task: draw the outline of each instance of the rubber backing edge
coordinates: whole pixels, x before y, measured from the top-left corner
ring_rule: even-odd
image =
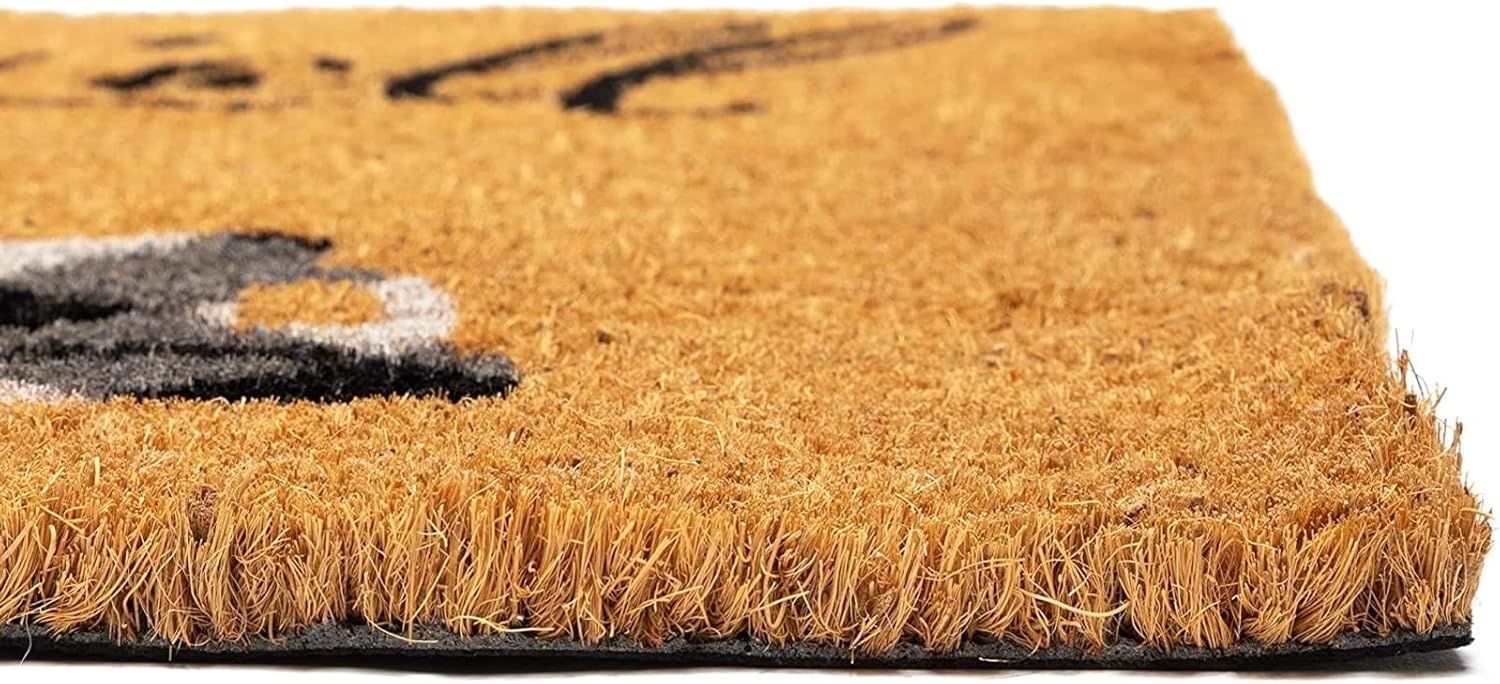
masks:
[[[1390,656],[1458,648],[1473,642],[1469,624],[1444,626],[1425,633],[1398,631],[1386,635],[1347,633],[1326,644],[1261,644],[1250,640],[1224,649],[1181,647],[1163,651],[1127,638],[1094,653],[1062,645],[1034,651],[1004,642],[970,642],[951,652],[934,653],[915,643],[903,643],[881,655],[856,655],[834,646],[798,643],[776,646],[745,638],[711,641],[674,640],[652,648],[624,639],[610,639],[590,646],[564,639],[548,640],[520,634],[491,634],[462,637],[435,626],[420,626],[398,637],[370,626],[322,624],[276,640],[263,639],[184,646],[153,638],[118,641],[100,630],[50,634],[40,628],[13,624],[0,626],[0,655],[44,658],[233,663],[364,659],[418,661],[490,658],[570,661],[578,670],[613,662],[668,666],[725,665],[808,667],[976,668],[1262,669]]]

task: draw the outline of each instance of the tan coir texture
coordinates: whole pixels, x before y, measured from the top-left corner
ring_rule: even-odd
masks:
[[[677,636],[821,643],[877,654],[908,638],[943,652],[980,633],[1028,646],[1100,646],[1135,637],[1154,647],[1328,641],[1345,632],[1423,631],[1467,621],[1490,527],[1461,478],[1457,434],[1434,421],[1432,400],[1388,354],[1379,283],[1314,189],[1278,101],[1213,14],[1122,11],[956,10],[938,13],[670,14],[529,11],[291,13],[188,17],[0,16],[0,239],[270,231],[330,241],[319,265],[422,277],[454,302],[453,348],[509,355],[525,377],[510,394],[460,400],[375,395],[344,402],[112,398],[0,403],[0,622],[192,643],[282,635],[325,620],[375,624],[397,636],[413,624],[439,623],[460,634],[513,631],[589,642],[620,635],[650,645]],[[244,294],[246,324],[365,321],[380,304],[332,285]]]

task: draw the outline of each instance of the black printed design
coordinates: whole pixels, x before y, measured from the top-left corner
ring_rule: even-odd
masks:
[[[977,25],[971,17],[928,23],[880,23],[854,27],[777,35],[768,22],[734,22],[711,25],[677,24],[617,27],[541,39],[450,62],[414,69],[387,79],[382,91],[392,101],[449,102],[439,89],[443,82],[456,78],[500,75],[512,70],[612,60],[633,55],[637,62],[604,70],[558,93],[558,103],[564,108],[599,114],[617,114],[627,92],[651,81],[698,75],[712,75],[823,61],[903,48],[954,36]],[[91,86],[129,96],[174,84],[190,90],[238,91],[257,88],[267,76],[236,57],[164,61],[133,70],[103,74],[90,80]],[[215,36],[187,34],[141,39],[141,48],[159,51],[215,44]],[[329,87],[343,87],[356,62],[344,56],[316,55],[311,68],[337,77],[327,81]],[[764,109],[760,103],[739,101],[691,110],[698,115],[755,113]],[[306,105],[305,98],[282,98],[275,107],[238,98],[228,106],[231,111]],[[126,98],[120,101],[133,104],[191,108],[194,102],[177,98]],[[0,59],[0,70],[33,59],[30,52]],[[494,103],[534,98],[482,92],[479,96]],[[645,105],[639,113],[671,114]]]
[[[188,63],[168,62],[126,73],[106,75],[95,78],[92,83],[97,87],[123,92],[132,92],[156,87],[170,80],[180,80],[187,88],[224,90],[255,87],[260,81],[261,75],[240,62],[229,60],[206,60]]]
[[[345,74],[351,71],[354,66],[353,61],[348,59],[329,55],[323,55],[316,57],[313,61],[313,66],[316,70],[328,73],[339,74]]]
[[[769,29],[764,23],[730,23],[714,27],[624,27],[606,31],[596,31],[546,39],[458,61],[422,69],[390,79],[386,87],[386,95],[392,99],[443,99],[434,92],[439,82],[456,76],[498,73],[512,68],[582,61],[650,50],[670,50],[677,46],[703,46],[725,41],[743,40],[764,35]]]
[[[906,27],[882,24],[838,30],[812,31],[777,37],[770,36],[769,27],[762,23],[727,24],[714,29],[686,32],[663,29],[653,32],[632,28],[578,34],[539,41],[464,60],[417,71],[389,80],[385,93],[392,99],[442,99],[433,91],[440,81],[455,76],[493,73],[524,65],[540,65],[552,62],[599,58],[642,51],[668,52],[627,67],[604,72],[561,94],[562,107],[604,114],[617,113],[624,92],[652,80],[743,71],[751,69],[814,62],[893,49],[940,39],[971,29],[977,22],[967,18],[946,21],[933,27]],[[746,114],[759,108],[738,103],[727,111]]]
[[[697,74],[703,75],[818,61],[895,48],[935,39],[969,29],[974,24],[973,20],[954,20],[932,29],[897,30],[887,26],[862,27],[844,30],[807,32],[775,39],[762,39],[710,46],[652,60],[602,74],[562,95],[564,108],[589,110],[598,113],[615,113],[626,90],[653,80]]]
[[[442,80],[462,74],[483,74],[507,68],[513,65],[547,56],[560,55],[584,46],[598,45],[603,41],[604,33],[596,32],[573,36],[553,39],[421,70],[392,79],[386,84],[385,93],[389,99],[422,98],[433,98],[435,85]]]
[[[113,396],[342,401],[365,396],[398,394],[458,398],[507,394],[520,380],[511,360],[500,354],[460,355],[442,339],[413,339],[411,335],[374,343],[351,334],[350,341],[313,339],[279,330],[237,330],[206,312],[235,298],[250,285],[286,283],[307,279],[348,280],[373,286],[391,282],[383,274],[361,270],[323,269],[314,262],[329,244],[276,234],[225,234],[185,239],[167,246],[66,260],[46,268],[27,268],[0,278],[0,386],[42,388],[50,394],[100,399]]]

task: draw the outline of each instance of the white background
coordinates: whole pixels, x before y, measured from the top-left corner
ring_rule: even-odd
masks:
[[[1495,321],[1500,316],[1496,230],[1500,228],[1500,133],[1500,13],[1483,0],[1468,3],[1220,3],[1220,11],[1257,68],[1277,86],[1312,167],[1320,193],[1343,218],[1362,254],[1387,280],[1386,304],[1401,347],[1411,350],[1417,371],[1428,381],[1448,389],[1439,413],[1463,421],[1466,476],[1489,508],[1500,491],[1500,468],[1494,459],[1500,446],[1500,380]],[[112,682],[250,682],[275,677],[324,682],[495,677],[592,681],[617,678],[686,680],[709,676],[723,681],[840,679],[985,678],[1020,676],[1064,681],[1080,677],[1143,681],[1174,679],[1394,679],[1419,675],[1455,680],[1500,677],[1500,579],[1492,562],[1482,583],[1475,615],[1477,644],[1457,652],[1356,664],[1351,668],[1283,673],[989,672],[838,671],[711,669],[513,672],[501,661],[490,666],[443,672],[359,668],[45,663],[0,663],[0,682],[106,679]],[[121,0],[0,0],[0,8],[37,11],[179,11],[269,9],[290,6],[474,6],[494,3],[361,0]],[[886,7],[945,6],[944,1],[845,2],[581,0],[591,6],[646,8],[734,7],[783,8],[822,4]],[[1162,8],[1201,5],[1205,2],[1138,2]],[[576,3],[534,0],[529,6],[568,6]],[[1094,4],[1050,0],[1049,4]]]

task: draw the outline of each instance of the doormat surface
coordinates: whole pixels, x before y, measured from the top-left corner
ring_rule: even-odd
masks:
[[[723,663],[1001,665],[1233,665],[1462,646],[1490,526],[1460,476],[1459,431],[1434,420],[1435,397],[1388,351],[1379,282],[1314,189],[1278,101],[1212,13],[966,9],[923,13],[310,12],[166,17],[0,16],[0,641],[17,650],[126,657],[270,658],[351,654],[585,656]]]

